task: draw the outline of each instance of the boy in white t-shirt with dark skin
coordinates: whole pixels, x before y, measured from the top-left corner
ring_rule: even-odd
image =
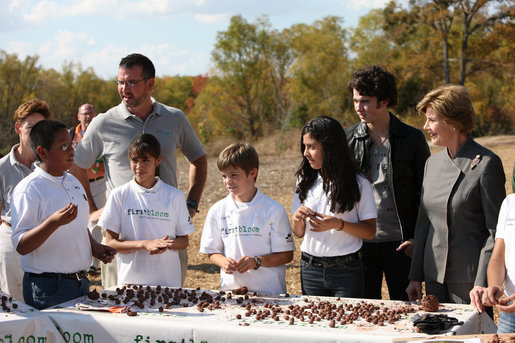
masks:
[[[73,163],[74,152],[70,136],[64,123],[53,120],[42,120],[34,125],[30,133],[31,146],[38,161],[34,171],[17,184],[11,198],[12,242],[21,257],[21,266],[24,271],[23,284],[23,295],[26,303],[38,309],[43,309],[88,294],[90,284],[85,270],[89,267],[92,255],[106,263],[110,262],[116,252],[111,248],[98,243],[93,239],[87,228],[88,220],[88,202],[85,191],[79,181],[67,171]]]
[[[246,143],[236,143],[225,148],[218,157],[217,165],[229,195],[212,206],[207,215],[202,234],[200,252],[208,254],[211,261],[221,268],[221,290],[229,290],[245,287],[250,291],[269,294],[286,293],[285,274],[286,264],[292,260],[295,247],[287,214],[283,206],[259,191],[255,186],[259,164],[258,155],[254,148]]]
[[[186,249],[188,245],[188,234],[193,233],[194,229],[186,204],[183,193],[176,188],[165,183],[156,176],[156,171],[162,159],[159,141],[152,134],[141,134],[134,139],[129,147],[129,157],[131,169],[134,175],[133,180],[113,190],[110,194],[99,221],[98,225],[106,229],[106,243],[116,249],[119,253],[117,258],[118,278],[117,285],[128,284],[139,284],[181,287],[181,268],[179,259],[178,250]]]

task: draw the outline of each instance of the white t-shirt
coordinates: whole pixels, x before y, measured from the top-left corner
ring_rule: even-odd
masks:
[[[90,266],[92,255],[87,225],[88,226],[89,208],[85,192],[79,181],[72,175],[66,172],[60,177],[52,176],[39,167],[38,162],[34,171],[17,184],[13,192],[11,200],[11,222],[13,230],[12,239],[13,246],[17,247],[24,234],[39,225],[52,214],[72,203],[78,205],[78,215],[72,222],[61,226],[55,230],[43,244],[32,252],[21,256],[21,267],[25,272],[40,273],[46,272],[65,273],[72,273],[85,270]]]
[[[99,226],[119,234],[119,239],[128,241],[141,240],[150,240],[162,238],[168,234],[170,240],[180,236],[185,236],[195,231],[188,211],[183,193],[177,189],[156,178],[158,182],[150,189],[144,188],[132,180],[126,184],[116,188],[110,194],[98,223]],[[177,250],[168,250],[161,254],[151,255],[145,250],[139,250],[134,252],[117,254],[118,284],[142,284],[181,287],[181,269]]]
[[[301,203],[297,194],[295,191],[291,212],[295,213],[298,208],[303,205],[321,214],[333,216],[342,219],[347,222],[356,223],[360,221],[376,218],[377,214],[374,197],[371,185],[369,181],[361,175],[357,175],[357,179],[361,194],[360,200],[351,211],[340,213],[334,213],[330,211],[330,206],[329,199],[323,188],[323,181],[320,175],[315,183],[309,191],[305,200]],[[362,245],[362,240],[348,233],[334,229],[322,232],[313,232],[308,220],[306,220],[306,231],[301,246],[302,251],[314,256],[320,257],[343,256],[358,251]]]
[[[287,214],[283,206],[274,200],[265,195],[258,190],[253,199],[247,203],[236,202],[230,194],[212,206],[208,212],[204,226],[201,241],[200,252],[208,254],[218,253],[237,261],[244,256],[256,256],[288,251],[294,251],[295,247],[291,233],[291,229]],[[228,274],[221,270],[221,290],[230,290],[245,286],[251,291],[269,294],[275,294],[286,293],[285,275],[286,265],[271,267],[261,267],[256,270],[250,270],[243,274],[236,272]]]
[[[500,209],[496,230],[496,239],[503,239],[505,244],[505,264],[507,272],[505,282],[505,291],[506,297],[515,293],[515,287],[514,283],[515,279],[515,194],[509,194],[503,202]]]

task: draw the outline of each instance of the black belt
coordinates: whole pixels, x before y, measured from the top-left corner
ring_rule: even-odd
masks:
[[[103,176],[99,176],[101,177],[90,179],[89,178],[89,182],[93,182],[101,179],[105,177]]]
[[[72,279],[80,281],[81,280],[87,278],[87,272],[85,271],[78,271],[80,272],[72,273],[58,273],[46,272],[38,274],[36,273],[30,273],[29,271],[28,275],[31,277],[58,278],[59,277],[66,279]]]
[[[322,267],[327,268],[339,265],[343,265],[354,260],[361,259],[362,255],[361,250],[350,254],[340,256],[326,257],[321,257],[313,256],[307,253],[303,252],[302,255],[301,260],[311,264],[315,267]]]

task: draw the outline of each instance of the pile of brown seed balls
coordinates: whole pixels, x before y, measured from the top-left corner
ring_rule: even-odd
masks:
[[[364,301],[346,303],[337,298],[333,301],[315,301],[311,298],[304,297],[298,304],[290,304],[280,305],[275,301],[266,302],[263,298],[259,298],[257,293],[247,294],[247,289],[240,289],[226,292],[204,291],[200,292],[200,288],[194,289],[171,288],[158,286],[127,285],[116,289],[116,294],[109,295],[105,292],[99,295],[96,291],[90,292],[89,297],[95,300],[100,298],[104,300],[108,299],[118,305],[123,304],[144,309],[147,303],[150,309],[158,306],[158,310],[162,312],[172,306],[187,307],[196,305],[198,312],[211,311],[220,309],[229,302],[238,304],[245,312],[234,315],[237,320],[244,320],[248,326],[248,319],[262,320],[285,321],[292,325],[296,322],[305,322],[311,324],[327,325],[331,328],[351,324],[356,321],[362,320],[374,325],[383,326],[387,324],[393,324],[407,314],[420,310],[420,306],[407,305],[393,306],[387,306],[383,303],[372,303]],[[130,310],[126,313],[130,316],[138,315],[135,311]],[[287,293],[283,298],[290,298]]]
[[[10,312],[13,310],[18,308],[18,304],[14,302],[12,297],[8,297],[4,295],[2,296],[1,297],[1,307],[3,312]],[[8,306],[10,305],[11,307]]]
[[[154,287],[139,285],[127,285],[120,288],[116,288],[116,294],[109,294],[105,291],[100,294],[95,290],[89,292],[88,297],[93,300],[101,299],[101,301],[109,300],[117,305],[125,305],[137,307],[140,309],[146,308],[145,303],[148,303],[149,308],[157,306],[160,312],[173,306],[189,307],[192,304],[197,304],[197,308],[202,312],[206,308],[210,310],[222,308],[220,302],[224,302],[226,298],[221,296],[226,293],[222,291],[214,296],[205,291],[199,294],[200,288],[194,289],[171,288],[158,286]],[[137,312],[128,310],[127,314],[130,316],[135,316]]]
[[[403,315],[415,312],[419,309],[410,305],[406,305],[395,308],[385,306],[381,302],[381,306],[363,301],[356,303],[342,303],[338,304],[328,301],[320,301],[316,302],[304,297],[304,305],[296,304],[295,305],[281,306],[264,302],[263,309],[258,308],[249,303],[242,305],[246,310],[244,317],[254,317],[257,320],[271,319],[275,321],[288,321],[291,326],[297,321],[312,324],[323,320],[329,322],[328,326],[332,328],[336,327],[338,323],[342,325],[352,324],[355,321],[362,319],[369,323],[383,327],[385,323],[392,324],[401,319]],[[243,319],[242,314],[237,314],[235,319]]]

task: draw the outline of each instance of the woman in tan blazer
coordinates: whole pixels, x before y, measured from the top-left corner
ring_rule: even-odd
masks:
[[[420,299],[422,295],[421,284],[425,280],[426,293],[436,295],[440,302],[470,303],[469,291],[475,287],[486,286],[486,269],[493,249],[496,225],[500,207],[505,195],[505,176],[501,160],[497,155],[474,141],[470,135],[475,125],[475,117],[469,92],[465,87],[456,85],[446,85],[429,92],[417,106],[417,110],[425,115],[427,119],[424,128],[428,133],[432,144],[445,147],[442,151],[431,156],[426,162],[419,214],[415,230],[413,257],[410,272],[410,283],[406,291],[410,300]]]

